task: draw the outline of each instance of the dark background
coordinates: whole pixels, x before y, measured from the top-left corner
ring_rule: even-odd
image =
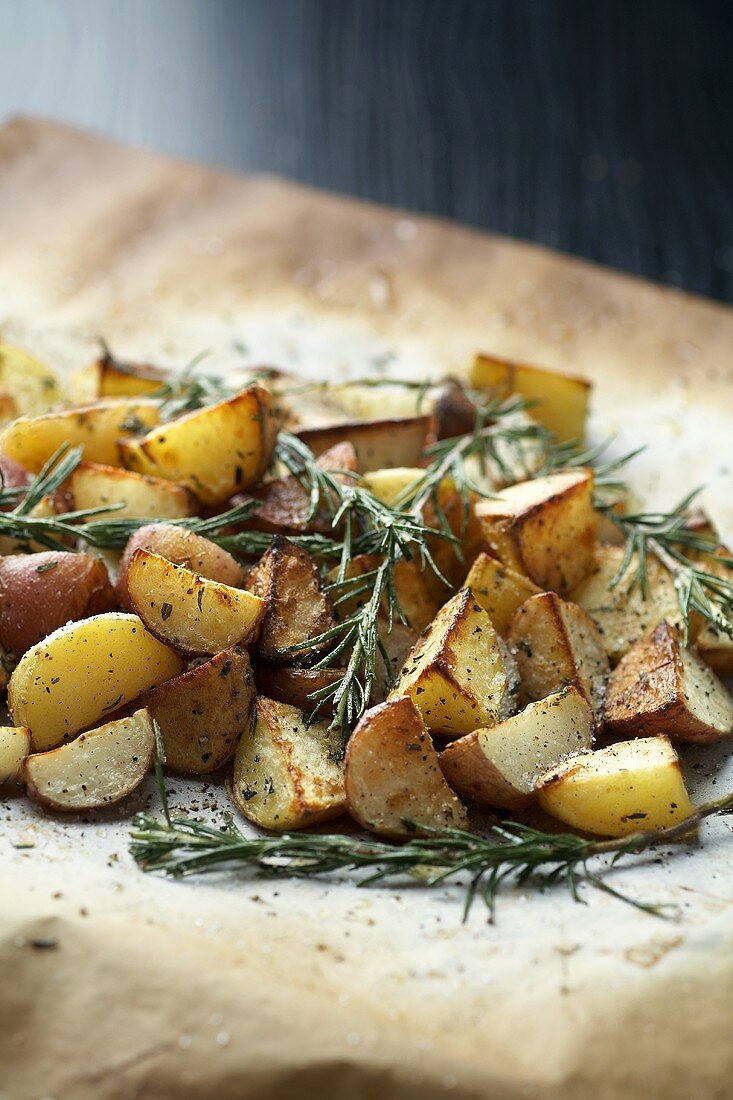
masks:
[[[23,110],[62,119],[176,154],[231,166],[278,172],[308,182],[532,240],[728,301],[733,300],[733,9],[731,0],[0,0],[0,118]]]

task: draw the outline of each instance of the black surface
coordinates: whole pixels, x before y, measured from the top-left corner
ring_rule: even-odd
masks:
[[[733,300],[733,5],[730,0],[125,0],[0,0],[0,35],[15,42],[0,65],[0,113],[34,109],[182,155],[234,166],[279,172],[308,182],[529,239],[723,299]]]

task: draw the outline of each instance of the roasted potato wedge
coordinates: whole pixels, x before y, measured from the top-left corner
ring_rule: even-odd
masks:
[[[671,574],[652,556],[648,556],[646,563],[648,590],[645,598],[639,585],[628,587],[638,567],[638,560],[635,555],[628,568],[615,586],[611,586],[623,563],[625,547],[601,545],[597,548],[591,572],[571,593],[570,599],[584,609],[596,624],[603,640],[604,647],[612,663],[616,664],[647,631],[665,618],[671,625],[681,626],[680,608]]]
[[[533,797],[537,778],[569,756],[591,748],[594,726],[594,717],[587,700],[575,687],[568,687],[542,700],[531,703],[520,713],[506,719],[495,726],[478,730],[451,743],[439,756],[440,766],[449,785],[463,797],[488,806],[512,810],[525,806]]]
[[[677,632],[664,621],[631,648],[610,676],[604,706],[604,719],[608,732],[619,738],[644,737],[664,733],[673,742],[692,742],[705,743],[717,740],[733,730],[733,702],[726,688],[699,656],[682,646]]]
[[[468,374],[471,385],[477,388],[485,388],[506,396],[515,393],[535,403],[529,410],[531,416],[557,434],[560,441],[583,441],[591,386],[587,380],[555,371],[505,360],[495,356],[477,355]]]
[[[447,602],[410,654],[388,699],[408,696],[412,698],[430,732],[453,738],[471,732],[478,727],[492,725],[498,720],[507,686],[507,678],[496,634],[487,613],[478,605],[470,589],[463,589]]]
[[[146,550],[138,548],[133,554],[127,570],[128,594],[135,610],[149,631],[166,644],[187,655],[212,655],[235,645],[245,646],[255,639],[267,609],[266,602],[249,592],[213,581]]]
[[[277,831],[298,829],[339,816],[345,809],[343,743],[340,734],[328,729],[327,722],[307,725],[303,713],[294,707],[259,696],[255,702],[253,728],[241,737],[236,751],[232,789],[233,800],[243,815],[261,827]]]
[[[13,672],[8,689],[8,706],[15,725],[27,726],[31,732],[33,750],[37,752],[52,748],[134,699],[152,686],[181,674],[184,665],[180,657],[146,630],[138,616],[120,613],[107,613],[63,626],[27,651]]]
[[[445,599],[446,586],[442,584],[443,600],[436,598],[428,576],[428,568],[423,570],[415,560],[400,559],[396,564],[394,570],[395,591],[401,608],[411,627],[419,632],[425,629],[434,618]],[[359,584],[350,596],[347,591],[339,600],[338,611],[342,620],[353,614],[357,608],[367,602],[371,594],[367,575],[378,567],[379,559],[368,555],[358,555],[351,560],[347,572],[347,578],[365,577],[366,591],[359,591]],[[333,583],[339,573],[335,567],[328,575],[329,582]]]
[[[12,397],[18,415],[34,417],[45,413],[56,405],[64,396],[59,378],[55,373],[27,351],[0,340],[0,390]]]
[[[30,418],[21,417],[10,424],[0,434],[0,451],[36,474],[63,444],[84,446],[84,457],[87,461],[114,466],[121,465],[118,449],[118,441],[135,435],[157,424],[159,419],[158,407],[155,402],[142,399],[118,399],[67,409]]]
[[[81,463],[68,480],[67,487],[71,497],[71,506],[75,511],[124,504],[122,508],[116,507],[113,512],[114,518],[130,517],[156,519],[179,518],[194,515],[199,510],[198,502],[190,490],[166,480],[139,474],[117,467],[91,463]]]
[[[364,475],[363,480],[364,487],[386,505],[393,506],[402,494],[416,483],[424,473],[424,469],[417,467],[390,467],[375,470]]]
[[[256,511],[240,525],[242,529],[254,529],[275,534],[298,534],[310,530],[326,534],[333,534],[333,517],[326,507],[321,507],[315,516],[310,517],[311,504],[309,495],[297,477],[289,475],[275,478],[254,489],[251,495],[260,502]],[[356,452],[349,442],[343,441],[326,451],[316,459],[316,465],[332,473],[334,480],[343,484],[352,481],[348,474],[357,472]],[[231,500],[233,505],[239,503],[242,497],[238,495]]]
[[[190,775],[207,774],[218,770],[233,756],[238,738],[248,727],[255,694],[254,678],[247,653],[232,647],[179,676],[151,689],[131,705],[136,710],[144,707],[159,724],[165,749],[166,765],[172,770]]]
[[[151,718],[146,710],[138,710],[131,717],[122,718],[80,735],[74,740],[51,751],[29,755],[24,762],[22,772],[27,792],[33,798],[55,811],[76,812],[98,809],[122,800],[140,784],[152,765],[155,753],[155,735]]]
[[[517,610],[531,596],[540,594],[542,590],[528,578],[514,571],[483,551],[475,560],[466,578],[464,587],[470,587],[477,601],[489,615],[495,630],[502,635],[506,633]]]
[[[547,813],[575,829],[602,836],[621,837],[640,831],[663,829],[685,820],[695,811],[684,782],[677,754],[668,739],[660,736],[619,743],[570,760],[551,770],[538,780],[536,789],[540,805]]]
[[[232,587],[241,587],[245,580],[245,570],[230,554],[208,539],[182,527],[171,524],[160,523],[142,526],[130,538],[121,557],[117,585],[117,595],[122,605],[132,611],[132,607],[127,588],[127,573],[132,556],[137,549],[144,549],[163,557],[175,564],[181,565],[204,577]]]
[[[290,662],[318,655],[318,648],[314,647],[295,655],[287,653],[288,648],[305,641],[327,630],[334,625],[336,620],[331,601],[321,587],[319,572],[315,561],[309,553],[281,536],[274,536],[271,547],[248,573],[246,584],[249,591],[267,604],[257,644],[257,652],[265,660]]]
[[[423,461],[425,449],[434,438],[434,425],[431,417],[422,415],[400,419],[388,419],[363,422],[352,422],[298,430],[299,437],[318,455],[344,441],[351,442],[356,452],[359,470],[364,473],[392,466],[418,467]]]
[[[581,608],[560,598],[554,593],[542,593],[524,602],[515,615],[506,639],[516,658],[520,680],[520,703],[524,705],[542,699],[568,685],[574,685],[589,702],[597,719],[601,719],[606,682],[610,668],[600,635],[593,622]]]
[[[598,530],[598,517],[592,502],[593,474],[591,470],[570,470],[514,485],[501,491],[495,499],[482,500],[474,507],[486,541],[501,561],[515,571],[528,577],[541,588],[554,590],[564,595],[579,584],[592,570]]]
[[[25,727],[12,727],[2,726],[0,730],[0,787],[7,781],[18,778],[22,770],[23,763],[30,752],[30,731]]]
[[[51,551],[27,555],[13,555],[0,558],[0,648],[18,658],[35,644],[66,623],[113,610],[118,604],[104,564],[93,555]]]
[[[353,733],[346,751],[345,784],[347,807],[352,817],[365,828],[382,836],[400,839],[414,834],[415,826],[466,828],[468,820],[466,810],[446,782],[439,767],[438,757],[422,718],[412,699],[407,696],[397,696],[366,712]]]
[[[73,375],[71,381],[73,394],[77,400],[93,400],[101,398],[109,398],[150,395],[160,390],[171,378],[171,372],[151,365],[119,361],[106,349],[98,359],[82,368]]]
[[[340,681],[344,674],[342,669],[312,669],[258,661],[253,665],[255,680],[258,692],[262,695],[278,702],[290,704],[307,713],[311,712],[316,704],[311,695]],[[331,715],[333,707],[324,705],[323,715]]]
[[[237,493],[255,485],[263,476],[271,461],[277,432],[270,393],[260,385],[252,385],[231,398],[192,412],[155,429],[140,439],[122,441],[119,448],[123,464],[138,473],[161,477],[186,486],[207,505],[221,504]]]
[[[385,619],[379,623],[380,637],[387,654],[388,662],[386,665],[382,655],[378,658],[375,679],[372,687],[371,704],[375,705],[386,701],[392,687],[397,680],[400,672],[411,652],[418,643],[419,635],[416,629],[393,620],[391,632]]]

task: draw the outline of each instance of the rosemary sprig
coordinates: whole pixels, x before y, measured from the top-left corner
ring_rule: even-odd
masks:
[[[337,872],[368,871],[357,884],[364,886],[408,878],[419,886],[434,887],[467,875],[464,920],[477,896],[485,902],[492,916],[500,888],[511,884],[544,887],[563,882],[574,900],[581,901],[580,887],[589,885],[653,915],[665,916],[667,906],[643,902],[614,888],[604,874],[626,856],[635,856],[688,836],[704,819],[733,809],[733,793],[705,804],[686,820],[661,831],[641,831],[620,839],[594,841],[571,833],[547,834],[518,822],[496,824],[483,836],[455,829],[425,829],[413,824],[416,836],[399,845],[345,835],[296,833],[279,836],[247,836],[229,819],[222,829],[190,817],[171,816],[163,821],[146,814],[137,815],[131,839],[131,855],[144,871],[160,871],[175,877],[216,869],[224,864],[238,864],[260,876],[279,877],[330,875]],[[599,857],[610,857],[610,864],[589,865]]]

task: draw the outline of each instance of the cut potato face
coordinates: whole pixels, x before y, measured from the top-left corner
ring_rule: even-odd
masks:
[[[148,632],[136,615],[108,613],[65,625],[27,651],[13,672],[8,689],[8,705],[14,724],[28,727],[31,732],[33,751],[38,752],[53,748],[132,700],[154,685],[181,674],[184,664],[178,655]]]
[[[565,595],[585,578],[592,569],[598,533],[598,517],[592,503],[593,473],[589,470],[571,470],[520,483],[500,491],[496,499],[482,500],[474,507],[485,539],[500,560],[515,571],[526,576],[543,589],[551,589]]]
[[[46,412],[57,404],[63,396],[60,380],[53,371],[28,352],[0,340],[0,390],[11,396],[18,415],[34,417]]]
[[[616,663],[653,627],[664,619],[674,626],[681,625],[680,608],[672,578],[667,570],[651,554],[646,561],[648,588],[646,600],[638,584],[630,592],[629,585],[638,567],[638,559],[634,557],[628,568],[615,587],[610,587],[624,560],[625,547],[601,545],[597,548],[591,572],[572,592],[570,599],[584,609],[596,624],[603,640],[604,647],[612,663]]]
[[[366,474],[363,479],[364,487],[386,505],[393,506],[400,496],[414,485],[424,473],[424,469],[417,467],[397,467],[376,470]]]
[[[601,836],[620,837],[640,831],[663,829],[683,821],[695,811],[687,791],[676,752],[666,737],[652,737],[616,744],[568,761],[539,778],[536,788],[541,807],[549,814],[575,829]]]
[[[132,556],[127,572],[127,586],[131,603],[148,630],[163,642],[188,655],[212,655],[235,645],[245,646],[255,639],[267,609],[265,601],[249,592],[212,581],[149,551],[137,549]]]
[[[23,777],[28,794],[37,801],[57,811],[78,812],[101,808],[120,801],[137,787],[151,768],[155,753],[155,736],[151,718],[146,710],[138,710],[132,716],[114,721],[81,735],[73,741],[48,752],[28,756],[23,765]]]
[[[494,725],[498,719],[507,687],[507,679],[496,634],[487,613],[477,603],[470,589],[463,589],[446,604],[410,654],[388,699],[406,696],[412,698],[429,730],[442,736],[455,737],[468,733],[481,726]]]
[[[414,825],[439,828],[466,828],[468,821],[466,810],[447,784],[439,767],[438,757],[422,718],[411,698],[403,696],[393,698],[365,713],[353,734],[347,747],[345,788],[348,811],[359,824],[378,835],[397,839],[414,835]]]
[[[310,714],[316,702],[310,698],[312,694],[339,682],[344,674],[342,669],[310,669],[258,661],[253,667],[258,692],[267,698],[294,706],[298,709]],[[332,712],[332,708],[324,705],[323,714],[328,715]]]
[[[307,663],[307,658],[318,653],[317,647],[295,655],[286,652],[289,647],[303,642],[329,629],[336,621],[331,602],[322,589],[316,562],[308,552],[280,536],[274,536],[271,547],[247,576],[247,589],[267,604],[257,644],[258,653],[265,660],[286,662],[298,659]]]
[[[0,648],[18,658],[35,644],[66,623],[113,610],[118,604],[104,563],[90,554],[48,551],[40,553],[0,557]]]
[[[393,572],[396,595],[401,608],[411,627],[420,633],[431,623],[444,601],[447,589],[441,581],[442,594],[441,598],[436,598],[429,577],[428,568],[421,569],[416,561],[401,559],[396,564]],[[357,555],[350,562],[346,572],[347,578],[353,578],[370,573],[379,566],[379,557],[367,555]],[[342,620],[350,616],[369,599],[371,592],[367,586],[367,590],[341,600],[338,605],[338,611]],[[329,582],[333,583],[338,575],[338,569],[334,568],[328,575]],[[386,601],[383,609],[386,614]]]
[[[64,443],[83,446],[85,461],[115,466],[121,465],[118,449],[118,440],[133,437],[158,423],[159,416],[157,403],[142,399],[122,399],[107,401],[30,418],[21,417],[6,427],[0,435],[0,450],[36,474]]]
[[[138,529],[130,538],[120,560],[117,584],[117,596],[123,606],[132,609],[127,586],[127,573],[132,556],[137,549],[145,549],[211,580],[234,587],[243,586],[246,572],[233,556],[206,538],[184,528],[171,524],[151,524]]]
[[[236,751],[232,789],[234,802],[242,814],[260,827],[277,831],[298,829],[339,816],[345,810],[343,744],[340,734],[329,730],[326,723],[317,723],[307,726],[302,712],[298,708],[260,697],[255,702],[253,727],[241,737]]]
[[[465,580],[465,587],[470,587],[477,601],[488,614],[496,631],[502,635],[506,633],[517,610],[530,596],[541,594],[541,589],[526,577],[509,568],[483,551],[475,560]]]
[[[78,400],[91,400],[99,398],[111,398],[150,395],[160,390],[171,378],[170,372],[151,365],[121,362],[107,352],[97,360],[78,371],[72,378],[73,393]]]
[[[117,467],[91,463],[81,463],[66,484],[71,497],[73,511],[118,505],[122,503],[124,507],[115,507],[112,514],[117,518],[131,517],[138,518],[179,518],[194,515],[198,509],[198,503],[189,489],[162,479],[142,475]]]
[[[135,709],[145,708],[159,724],[165,749],[166,766],[175,771],[193,775],[210,773],[219,769],[233,756],[238,738],[248,727],[255,694],[254,678],[246,652],[230,648],[218,654],[210,660],[150,690],[133,703]]]
[[[237,493],[255,485],[265,473],[271,461],[277,432],[270,393],[261,386],[253,385],[227,400],[202,408],[163,425],[137,440],[123,441],[120,446],[123,465],[139,473],[164,478],[189,488],[207,505],[221,504]]]
[[[462,796],[484,805],[511,810],[522,807],[532,800],[536,778],[570,756],[591,748],[595,719],[586,698],[573,687],[569,687],[538,702],[532,703],[520,713],[490,728],[478,730],[451,743],[439,756],[440,766],[449,785]]]
[[[604,718],[608,731],[619,738],[665,734],[673,742],[709,742],[717,740],[733,730],[733,702],[726,688],[699,656],[683,647],[675,630],[663,622],[633,647],[621,661],[609,679],[604,709]]]
[[[580,607],[559,598],[554,592],[531,597],[521,605],[512,622],[507,639],[516,659],[520,678],[520,702],[524,705],[544,698],[568,685],[574,685],[587,699],[597,719],[601,718],[606,683],[610,668],[599,632],[590,618]]]
[[[0,727],[0,786],[10,780],[17,779],[21,773],[23,763],[30,752],[30,731],[24,727]]]
[[[433,439],[433,419],[429,416],[415,416],[402,419],[388,419],[365,422],[352,422],[297,430],[299,436],[317,456],[344,441],[351,442],[356,452],[359,471],[366,473],[393,465],[412,467],[418,466],[423,462],[425,449]]]
[[[478,388],[488,388],[502,395],[518,394],[536,403],[529,411],[531,416],[557,434],[560,441],[583,441],[588,406],[591,390],[591,383],[581,378],[525,364],[517,363],[486,355],[477,355],[468,374],[471,385]]]

